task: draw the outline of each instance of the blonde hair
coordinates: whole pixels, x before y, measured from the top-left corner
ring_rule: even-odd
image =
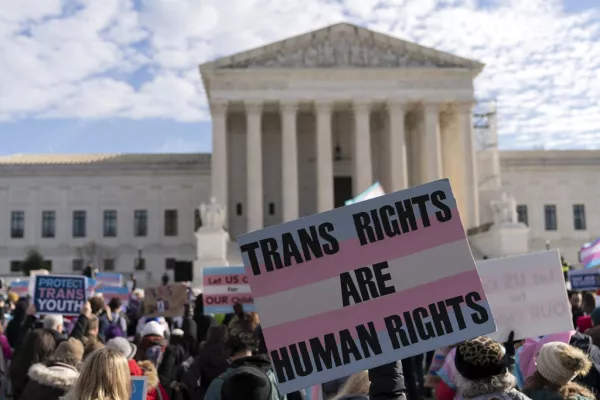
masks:
[[[91,354],[82,366],[80,374],[74,385],[65,396],[62,400],[129,400],[131,395],[131,379],[127,359],[119,352],[110,348],[103,348]]]
[[[368,396],[369,392],[370,382],[369,377],[367,371],[361,371],[350,376],[338,393],[332,400],[338,400],[346,396],[354,395],[355,396]]]

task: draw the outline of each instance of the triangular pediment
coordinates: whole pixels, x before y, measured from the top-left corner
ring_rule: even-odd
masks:
[[[458,68],[479,71],[484,67],[481,63],[422,46],[347,23],[341,23],[258,48],[219,59],[201,66],[202,69],[246,69],[269,68]]]

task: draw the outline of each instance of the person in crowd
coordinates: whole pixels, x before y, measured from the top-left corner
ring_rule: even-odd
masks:
[[[129,322],[127,330],[127,336],[132,337],[136,336],[137,332],[137,328],[140,317],[141,319],[142,306],[144,298],[144,291],[141,289],[133,289],[129,299],[125,314],[127,317]]]
[[[585,315],[591,315],[591,314],[596,307],[596,301],[595,294],[592,292],[584,292],[582,296],[582,309]]]
[[[206,340],[209,328],[217,323],[214,317],[210,315],[204,315],[203,295],[201,293],[196,297],[195,302],[194,313],[193,318],[196,323],[197,327],[197,343],[201,343]]]
[[[322,395],[324,400],[330,399],[334,397],[340,393],[344,385],[351,376],[347,376],[340,378],[334,380],[325,382],[321,385]]]
[[[56,348],[56,342],[52,333],[44,329],[37,329],[30,332],[23,341],[23,345],[16,351],[9,369],[9,373],[12,386],[13,396],[13,400],[19,400],[29,380],[28,373],[31,366],[35,364],[44,362],[52,355]]]
[[[109,348],[104,348],[93,352],[83,364],[78,378],[73,386],[63,398],[63,400],[129,400],[131,396],[131,381],[127,359],[119,351]]]
[[[573,291],[569,295],[569,299],[571,304],[571,308],[573,320],[573,325],[576,329],[577,323],[578,318],[584,315],[582,304],[582,293]]]
[[[367,371],[361,371],[350,376],[346,381],[337,394],[332,400],[354,400],[366,397],[369,393],[370,382],[369,379],[369,375]]]
[[[64,329],[64,320],[62,315],[54,314],[49,314],[43,317],[42,324],[43,328],[49,330],[53,335],[58,346],[62,341],[66,340],[63,333]]]
[[[4,330],[3,325],[0,324],[0,345],[2,349],[2,354],[4,358],[5,362],[11,361],[12,357],[12,349],[5,334],[4,335]]]
[[[585,331],[584,333],[592,338],[592,341],[595,346],[600,346],[600,307],[593,310],[590,316],[592,323],[592,327]]]
[[[594,400],[595,396],[590,390],[579,384],[572,381],[578,376],[584,376],[588,374],[592,366],[587,356],[579,349],[561,342],[551,342],[543,345],[536,357],[536,372],[528,380],[524,388],[524,392],[533,400]]]
[[[254,343],[248,343],[235,337],[230,337],[229,344],[232,354],[231,359],[233,364],[222,374],[211,382],[205,395],[205,400],[228,400],[241,399],[282,400],[286,397],[281,395],[278,388],[269,358],[263,355],[255,356],[251,356],[255,345]]]
[[[110,300],[106,312],[106,316],[109,323],[104,334],[107,341],[115,337],[125,337],[127,333],[128,327],[128,321],[126,315],[121,311],[122,303],[120,299],[115,297]]]
[[[84,346],[84,351],[83,360],[85,361],[92,353],[105,347],[103,343],[96,339],[97,340],[89,340]]]
[[[14,350],[18,349],[27,335],[33,328],[36,321],[35,314],[35,307],[28,303],[27,299],[19,299],[15,304],[12,318],[9,322],[6,329],[6,336],[9,343]]]
[[[230,366],[229,357],[229,351],[227,347],[228,335],[228,330],[226,326],[222,325],[214,325],[209,328],[206,341],[202,345],[199,354],[194,360],[187,372],[184,375],[181,381],[183,385],[187,390],[191,398],[196,399],[203,399],[206,392],[212,381],[227,370]]]
[[[84,350],[83,345],[80,341],[74,338],[71,338],[60,343],[53,354],[48,359],[45,363],[39,363],[32,365],[28,372],[29,380],[21,396],[21,400],[35,400],[39,399],[50,400],[58,400],[65,395],[67,391],[71,389],[79,375],[78,368],[82,362]]]
[[[516,389],[516,379],[508,370],[507,350],[500,344],[486,337],[479,337],[461,343],[457,345],[454,360],[454,365],[456,369],[457,393],[466,399],[493,398],[511,400],[524,400],[529,398]]]
[[[177,368],[177,358],[173,348],[169,347],[164,335],[165,329],[162,325],[155,321],[150,321],[144,327],[142,331],[142,338],[138,346],[135,359],[139,362],[148,360],[154,364],[158,372],[160,383],[165,388],[170,388],[174,379]]]
[[[97,321],[97,317],[92,315],[92,310],[91,305],[88,300],[82,307],[79,315],[71,332],[70,337],[73,337],[81,341],[85,345],[90,337],[97,337],[97,330],[99,330],[99,323],[94,322],[94,326],[91,326],[92,321],[92,317],[94,317],[94,321]]]
[[[233,334],[237,331],[249,332],[253,333],[255,328],[257,324],[253,326],[254,323],[258,321],[255,320],[253,321],[249,313],[244,312],[243,306],[240,302],[233,305],[234,315],[230,322],[228,323],[228,327],[231,333]]]
[[[91,309],[91,313],[98,318],[99,322],[99,327],[97,335],[100,341],[105,342],[105,333],[107,330],[110,323],[109,319],[107,315],[107,311],[108,307],[106,307],[104,301],[103,297],[98,295],[90,298],[89,301]]]
[[[167,343],[164,337],[164,329],[157,321],[151,321],[146,323],[141,334],[142,337],[137,349],[136,360],[141,361],[148,360],[148,350],[155,347],[159,347],[161,350],[161,354],[166,349]],[[155,360],[157,365],[161,360]]]

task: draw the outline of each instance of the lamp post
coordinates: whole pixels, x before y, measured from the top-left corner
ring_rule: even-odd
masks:
[[[141,269],[141,265],[143,260],[143,249],[139,248],[138,251],[138,256],[136,260],[136,270],[140,270]]]

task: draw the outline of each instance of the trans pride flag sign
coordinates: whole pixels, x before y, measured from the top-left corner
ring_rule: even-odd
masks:
[[[600,266],[600,238],[592,242],[583,245],[580,250],[580,261],[584,268],[592,268]]]
[[[377,182],[370,187],[366,190],[354,198],[346,201],[344,205],[348,205],[382,196],[385,194],[383,188],[379,182]]]

